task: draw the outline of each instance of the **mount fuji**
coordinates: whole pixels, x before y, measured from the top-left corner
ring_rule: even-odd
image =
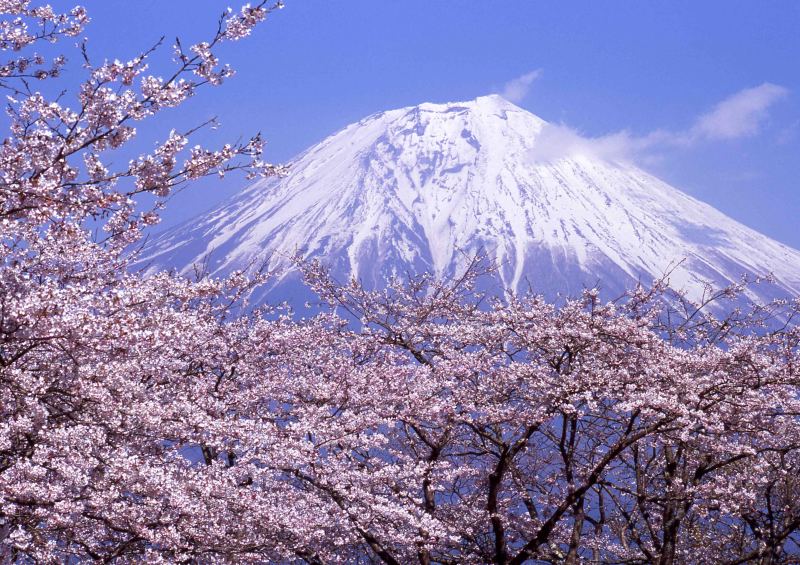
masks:
[[[649,283],[669,272],[669,283],[697,298],[706,282],[719,287],[748,276],[774,275],[774,285],[752,287],[748,292],[753,300],[800,294],[800,252],[756,232],[634,166],[579,153],[542,159],[545,121],[498,96],[491,95],[460,103],[426,104],[378,113],[348,126],[301,154],[291,163],[289,175],[256,182],[219,207],[159,235],[144,249],[141,260],[149,269],[171,268],[188,273],[200,262],[211,275],[223,275],[262,260],[277,274],[262,294],[278,302],[297,279],[290,257],[319,258],[342,281],[354,275],[370,287],[380,286],[389,275],[428,272],[442,278],[456,274],[471,255],[483,249],[499,263],[498,283],[509,290],[531,290],[549,297],[573,294],[597,284],[608,298],[640,281]]]

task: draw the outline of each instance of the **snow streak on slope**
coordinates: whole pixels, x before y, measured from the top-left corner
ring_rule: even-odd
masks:
[[[545,122],[494,94],[464,103],[428,104],[379,113],[351,125],[303,153],[293,163],[288,177],[257,182],[217,209],[160,235],[145,252],[147,262],[188,272],[196,262],[207,261],[211,274],[223,274],[246,266],[258,258],[268,257],[271,270],[289,267],[289,256],[319,257],[341,277],[354,275],[371,285],[380,285],[388,274],[430,271],[441,277],[455,274],[468,255],[482,248],[494,254],[501,265],[501,284],[518,291],[529,287],[550,296],[575,292],[598,283],[609,293],[619,292],[639,279],[649,283],[680,262],[669,279],[672,284],[699,294],[703,280],[722,286],[745,275],[775,274],[779,293],[800,294],[800,253],[748,228],[629,164],[607,162],[583,154],[540,163],[531,157]]]

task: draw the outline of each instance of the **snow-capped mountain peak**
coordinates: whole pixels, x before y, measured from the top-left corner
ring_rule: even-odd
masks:
[[[354,275],[371,285],[380,285],[388,274],[427,271],[444,277],[455,273],[469,254],[484,248],[499,260],[502,285],[514,289],[531,286],[544,294],[569,293],[597,284],[614,294],[639,279],[648,282],[672,269],[671,283],[697,294],[704,280],[720,285],[739,280],[742,275],[775,274],[780,292],[800,295],[800,252],[765,237],[630,164],[610,162],[579,152],[546,160],[536,157],[548,137],[540,135],[548,123],[495,94],[465,102],[421,105],[378,113],[350,125],[304,152],[293,161],[288,177],[259,181],[216,209],[162,234],[145,252],[145,261],[189,271],[194,263],[206,260],[213,275],[244,267],[259,257],[269,257],[270,269],[288,269],[292,254],[320,258],[342,277]],[[289,268],[276,282],[292,275]]]

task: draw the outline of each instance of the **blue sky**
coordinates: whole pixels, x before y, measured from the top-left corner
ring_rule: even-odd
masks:
[[[221,54],[239,73],[220,89],[204,92],[183,109],[170,115],[164,129],[191,125],[216,114],[224,126],[213,134],[220,141],[262,131],[269,141],[268,158],[282,162],[345,125],[377,111],[429,101],[438,102],[469,99],[492,92],[507,92],[520,106],[559,126],[558,143],[585,143],[605,154],[623,157],[741,221],[785,243],[800,248],[800,46],[800,1],[642,1],[572,2],[429,0],[286,0],[286,7],[245,41],[230,46]],[[178,34],[187,43],[205,38],[227,3],[213,0],[84,1],[94,21],[87,30],[93,56],[127,59],[165,34],[168,40],[161,59],[168,61],[171,38]],[[212,206],[242,185],[240,179],[228,179],[221,185],[208,181],[175,197],[165,215],[165,227]],[[149,147],[161,130],[144,128],[141,149]]]

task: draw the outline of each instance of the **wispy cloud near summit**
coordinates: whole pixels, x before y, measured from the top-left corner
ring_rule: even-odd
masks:
[[[788,90],[781,86],[770,83],[764,83],[759,86],[742,90],[720,102],[710,112],[699,117],[690,133],[695,138],[718,139],[732,139],[757,135],[768,115],[769,108],[776,102],[788,95]]]
[[[510,101],[516,103],[521,102],[527,95],[534,81],[538,79],[542,74],[542,69],[536,69],[515,78],[505,83],[503,87],[498,94]]]
[[[563,124],[549,124],[541,132],[530,155],[533,160],[547,161],[573,155],[583,154],[610,160],[639,161],[652,160],[658,151],[670,147],[690,147],[702,142],[721,141],[751,137],[760,133],[769,116],[769,111],[774,104],[789,94],[788,89],[771,83],[764,83],[758,86],[741,90],[719,102],[708,112],[697,117],[691,127],[678,131],[658,129],[640,137],[625,130],[600,137],[585,137],[575,130]]]

